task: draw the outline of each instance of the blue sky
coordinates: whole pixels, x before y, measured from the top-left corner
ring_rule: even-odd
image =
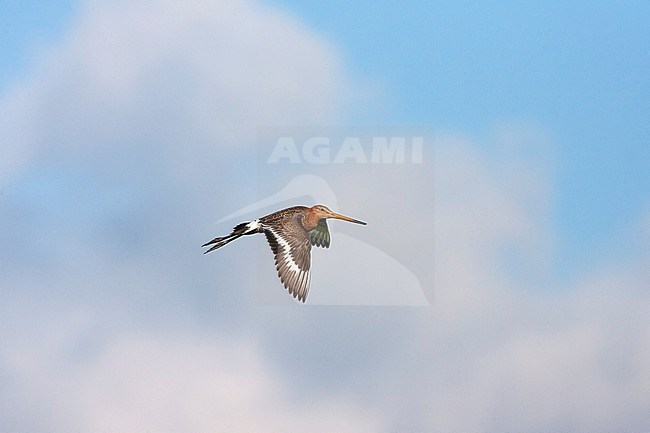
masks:
[[[33,2],[29,3],[17,1],[6,1],[1,5],[3,36],[0,46],[2,56],[0,71],[2,78],[2,88],[6,86],[8,81],[18,79],[22,73],[28,73],[35,51],[54,40],[62,37],[74,11],[74,2]]]
[[[0,163],[0,297],[0,383],[7,384],[0,401],[0,431],[382,431],[643,431],[650,425],[650,311],[648,262],[650,247],[650,6],[649,2],[439,3],[196,0],[185,2],[1,2],[0,55]],[[337,211],[370,222],[366,227],[332,223],[333,248],[315,251],[312,291],[306,305],[295,305],[277,281],[264,237],[241,240],[205,257],[198,246],[240,221],[214,222],[256,202],[260,213],[294,200],[325,201]],[[385,130],[418,131],[431,131],[435,145],[421,166],[266,164],[274,130],[280,133],[371,136]],[[416,307],[424,295],[430,307]]]

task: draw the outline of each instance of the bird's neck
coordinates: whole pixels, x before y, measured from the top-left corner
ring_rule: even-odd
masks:
[[[308,231],[313,229],[318,225],[318,221],[319,219],[315,213],[308,210],[305,214],[303,218],[302,224]]]

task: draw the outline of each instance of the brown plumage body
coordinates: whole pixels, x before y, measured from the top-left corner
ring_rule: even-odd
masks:
[[[365,225],[367,223],[335,213],[325,206],[317,205],[312,207],[296,206],[284,209],[265,216],[257,220],[242,223],[234,227],[232,233],[227,236],[215,238],[202,246],[211,246],[205,253],[215,250],[242,236],[259,233],[264,233],[275,257],[276,270],[283,284],[292,296],[305,303],[310,284],[311,254],[311,245],[328,248],[330,244],[330,236],[326,221],[327,217]]]

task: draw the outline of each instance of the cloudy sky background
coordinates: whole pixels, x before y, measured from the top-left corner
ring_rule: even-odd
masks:
[[[480,7],[456,3],[355,4],[281,0],[273,1],[2,3],[0,60],[0,431],[495,431],[645,431],[650,425],[650,122],[650,4],[641,1],[615,6],[604,3],[487,3]],[[326,272],[345,258],[348,242],[358,242],[398,259],[419,278],[430,307],[384,306],[260,305],[259,292],[268,288],[290,300],[276,280],[263,237],[237,242],[217,254],[202,256],[199,245],[233,225],[216,221],[280,189],[308,167],[264,181],[258,174],[273,170],[260,165],[259,128],[270,127],[427,127],[436,139],[418,179],[405,170],[342,165],[321,170],[340,211],[370,222],[367,227],[331,223],[334,239],[331,251],[318,251],[311,296],[322,296],[333,273],[348,294],[367,290],[363,274],[350,269]]]

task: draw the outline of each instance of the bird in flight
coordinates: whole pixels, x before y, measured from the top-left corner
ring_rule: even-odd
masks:
[[[330,248],[330,236],[326,219],[331,218],[366,225],[366,223],[334,212],[324,205],[316,205],[312,207],[298,206],[290,207],[273,213],[253,221],[241,223],[234,227],[231,234],[221,237],[216,237],[202,246],[210,248],[203,253],[208,253],[224,246],[242,236],[260,233],[264,233],[275,257],[275,263],[279,278],[289,293],[300,301],[305,302],[310,284],[311,254],[311,246]]]

